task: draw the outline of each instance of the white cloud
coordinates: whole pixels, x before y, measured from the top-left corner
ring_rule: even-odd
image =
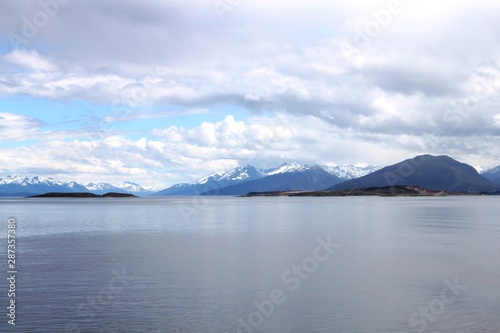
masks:
[[[418,153],[448,154],[465,162],[493,166],[490,161],[500,153],[500,140],[484,142],[481,137],[473,135],[464,140],[458,141],[453,137],[416,136],[408,134],[379,134],[362,133],[333,126],[316,117],[305,115],[279,114],[273,117],[255,116],[241,122],[231,115],[218,122],[205,122],[195,127],[189,128],[172,126],[164,129],[159,128],[153,131],[154,138],[143,137],[135,140],[127,138],[122,134],[110,134],[100,138],[76,139],[69,141],[57,133],[52,133],[40,144],[19,149],[0,149],[4,162],[3,168],[6,172],[51,175],[64,179],[70,179],[89,182],[103,180],[117,183],[132,179],[144,184],[165,187],[179,182],[192,181],[212,171],[220,171],[240,165],[251,164],[261,167],[273,167],[285,161],[332,164],[357,163],[387,165],[412,156]]]
[[[40,71],[54,71],[58,68],[47,58],[42,56],[35,50],[28,51],[23,49],[16,49],[2,57],[7,61],[11,63],[22,67],[26,69],[30,69]]]
[[[180,112],[137,112],[129,114],[117,116],[107,116],[103,119],[107,122],[120,122],[137,120],[142,119],[152,119],[165,118],[169,117],[186,115],[201,114],[209,113],[208,109],[195,108]]]
[[[493,118],[493,122],[494,126],[498,129],[500,129],[500,113],[498,114],[496,114]]]
[[[0,136],[2,140],[8,140],[19,141],[31,139],[35,138],[41,134],[39,131],[43,124],[40,120],[12,113],[0,112]]]
[[[181,122],[167,128],[158,128],[149,136],[143,129],[129,130],[145,137],[132,139],[123,132],[94,133],[89,129],[53,131],[40,136],[42,122],[6,110],[0,124],[3,139],[9,140],[38,139],[47,146],[23,147],[18,156],[8,155],[28,170],[65,170],[86,175],[94,174],[110,178],[133,175],[150,182],[149,175],[178,175],[164,181],[186,180],[205,173],[247,163],[268,167],[289,159],[316,162],[385,164],[423,152],[450,154],[465,161],[495,166],[498,160],[500,88],[500,24],[497,17],[499,4],[489,1],[401,1],[403,10],[364,47],[355,44],[356,29],[373,20],[373,13],[387,9],[388,1],[340,1],[320,0],[298,3],[259,0],[242,2],[220,20],[210,1],[195,0],[188,2],[151,0],[139,3],[129,0],[102,2],[70,2],[23,48],[5,52],[0,63],[0,95],[5,99],[20,97],[69,102],[80,100],[116,111],[123,105],[124,113],[110,112],[101,118],[109,125],[132,126],[136,120],[205,113],[211,110],[234,114],[220,121],[206,121],[194,127]],[[0,33],[19,32],[21,22],[15,18],[39,10],[37,3],[9,2],[0,14]],[[347,59],[340,48],[347,41],[361,51],[352,59]],[[37,151],[43,152],[48,159],[35,156]],[[241,118],[235,110],[247,110]]]

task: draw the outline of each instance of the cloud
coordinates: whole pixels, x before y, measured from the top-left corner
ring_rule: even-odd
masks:
[[[446,154],[475,165],[486,165],[500,153],[500,143],[498,138],[484,142],[481,136],[471,135],[457,141],[455,137],[429,134],[417,136],[406,133],[397,134],[385,133],[363,133],[334,126],[314,116],[282,113],[274,116],[253,116],[244,121],[238,120],[231,114],[220,121],[203,123],[194,127],[180,127],[174,126],[154,129],[149,137],[134,139],[127,138],[126,133],[105,132],[103,136],[92,136],[91,132],[79,133],[79,137],[68,141],[69,134],[55,132],[46,134],[44,140],[33,146],[13,149],[7,148],[0,149],[4,162],[2,169],[7,173],[41,173],[65,179],[85,181],[104,180],[117,183],[132,179],[144,184],[166,187],[175,183],[195,180],[211,171],[222,171],[239,165],[250,164],[265,168],[278,165],[285,161],[294,161],[334,165],[348,163],[357,163],[387,165],[420,153]]]
[[[6,61],[19,66],[25,69],[28,69],[40,71],[55,71],[57,67],[47,58],[42,56],[35,50],[28,51],[23,49],[16,49],[11,52],[7,54],[3,57]]]
[[[189,115],[198,114],[205,114],[210,111],[206,109],[196,108],[198,109],[192,109],[186,110],[182,112],[136,112],[132,114],[117,116],[107,116],[103,119],[107,122],[120,122],[137,120],[142,119],[154,119],[170,117],[177,116]]]
[[[56,161],[51,165],[43,159],[37,162],[55,172],[64,168],[64,154],[74,171],[111,177],[133,175],[149,181],[148,175],[169,175],[165,181],[186,180],[207,172],[248,163],[270,166],[289,160],[383,164],[424,152],[449,153],[464,160],[491,166],[498,164],[498,151],[500,91],[500,24],[497,16],[499,5],[490,1],[401,1],[401,11],[384,24],[377,23],[376,16],[387,9],[388,1],[334,1],[320,0],[304,3],[249,1],[237,2],[220,17],[212,1],[193,0],[189,2],[150,0],[144,2],[112,0],[108,1],[68,2],[30,39],[18,49],[3,49],[0,64],[0,94],[4,99],[35,98],[70,104],[74,101],[85,101],[92,107],[107,109],[98,119],[109,126],[125,122],[132,126],[135,120],[180,116],[175,126],[153,130],[137,127],[133,134],[80,126],[78,130],[61,129],[40,133],[44,121],[16,115],[11,109],[0,125],[7,141],[35,137],[45,144],[52,140],[50,147],[24,147],[16,161],[30,170],[37,165],[28,159],[38,148]],[[11,32],[22,34],[23,17],[29,20],[42,9],[37,2],[5,2],[0,13],[0,32],[6,36]],[[227,115],[224,119],[187,126],[181,115],[214,111]],[[380,25],[379,32],[366,35],[367,23]],[[356,52],[348,58],[342,47],[348,43]]]
[[[40,120],[24,116],[11,113],[0,112],[0,137],[4,140],[21,141],[35,138],[41,134],[39,131],[45,124]]]

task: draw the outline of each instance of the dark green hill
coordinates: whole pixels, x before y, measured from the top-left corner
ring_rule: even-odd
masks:
[[[445,191],[466,192],[493,192],[499,189],[492,182],[482,176],[471,166],[457,161],[448,156],[421,155],[414,158],[389,166],[357,179],[347,181],[329,188],[327,190],[334,190],[373,187],[380,187],[398,185],[416,185],[428,189]]]

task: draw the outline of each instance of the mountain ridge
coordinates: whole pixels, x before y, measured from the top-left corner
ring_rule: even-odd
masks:
[[[351,164],[332,166],[326,166],[318,164],[304,164],[297,162],[285,162],[276,167],[265,169],[261,169],[251,165],[247,165],[220,172],[211,173],[191,183],[183,183],[175,184],[154,194],[155,196],[198,195],[228,195],[233,194],[236,189],[244,189],[246,185],[239,185],[242,183],[261,180],[262,183],[256,182],[251,185],[261,189],[261,185],[254,185],[266,183],[264,179],[269,180],[269,177],[276,176],[282,174],[294,174],[300,177],[300,173],[310,170],[315,170],[320,173],[320,169],[332,176],[330,177],[324,174],[320,175],[318,173],[317,177],[323,177],[327,184],[333,185],[334,183],[338,183],[336,177],[342,179],[350,179],[379,169],[379,166],[356,166]],[[271,178],[271,181],[284,184],[286,176]],[[307,189],[311,190],[318,189],[314,185],[310,186],[298,186],[303,189]],[[309,176],[314,184],[314,178],[309,171]],[[232,190],[222,190],[230,186]],[[272,184],[269,188],[273,188]]]
[[[202,193],[202,195],[241,195],[250,192],[272,191],[295,190],[307,191],[324,189],[325,187],[340,183],[342,179],[330,173],[318,166],[308,168],[289,170],[285,172],[272,173],[266,177],[216,189]]]
[[[31,177],[16,175],[10,176],[0,177],[0,196],[26,196],[37,195],[52,192],[61,192],[66,193],[85,192],[89,191],[96,194],[104,194],[110,192],[122,193],[127,194],[148,195],[160,191],[153,188],[145,188],[133,182],[125,182],[119,187],[103,182],[95,182],[83,184],[73,181],[66,182],[49,177],[36,176]]]
[[[492,182],[493,183],[497,185],[500,185],[500,166],[498,166],[493,168],[485,170],[486,171],[481,172],[481,175]]]
[[[348,164],[332,166],[317,164],[305,164],[297,162],[285,162],[276,167],[264,169],[250,165],[246,165],[223,171],[213,172],[192,182],[175,184],[163,190],[150,187],[144,187],[132,181],[126,181],[119,185],[114,185],[104,182],[92,182],[84,184],[73,181],[65,182],[49,177],[36,176],[32,177],[20,176],[7,176],[0,179],[0,196],[26,196],[52,192],[84,192],[89,191],[96,194],[103,194],[108,192],[163,196],[188,195],[243,195],[249,192],[284,191],[312,191],[377,186],[416,185],[431,189],[444,189],[452,191],[497,191],[500,187],[500,166],[486,170],[480,174],[471,166],[444,155],[435,156],[427,154],[414,157],[383,168],[378,166]]]
[[[388,186],[399,185],[415,185],[432,190],[442,190],[464,192],[491,192],[499,189],[492,182],[479,174],[476,169],[469,165],[458,161],[446,155],[435,156],[427,154],[417,156],[388,166],[362,177],[344,182],[333,186],[325,190],[340,190],[345,189]]]

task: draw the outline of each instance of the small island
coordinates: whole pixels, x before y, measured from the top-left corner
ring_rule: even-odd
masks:
[[[133,194],[123,193],[111,192],[100,195],[88,192],[51,192],[39,195],[28,196],[28,198],[120,198],[137,197]]]

